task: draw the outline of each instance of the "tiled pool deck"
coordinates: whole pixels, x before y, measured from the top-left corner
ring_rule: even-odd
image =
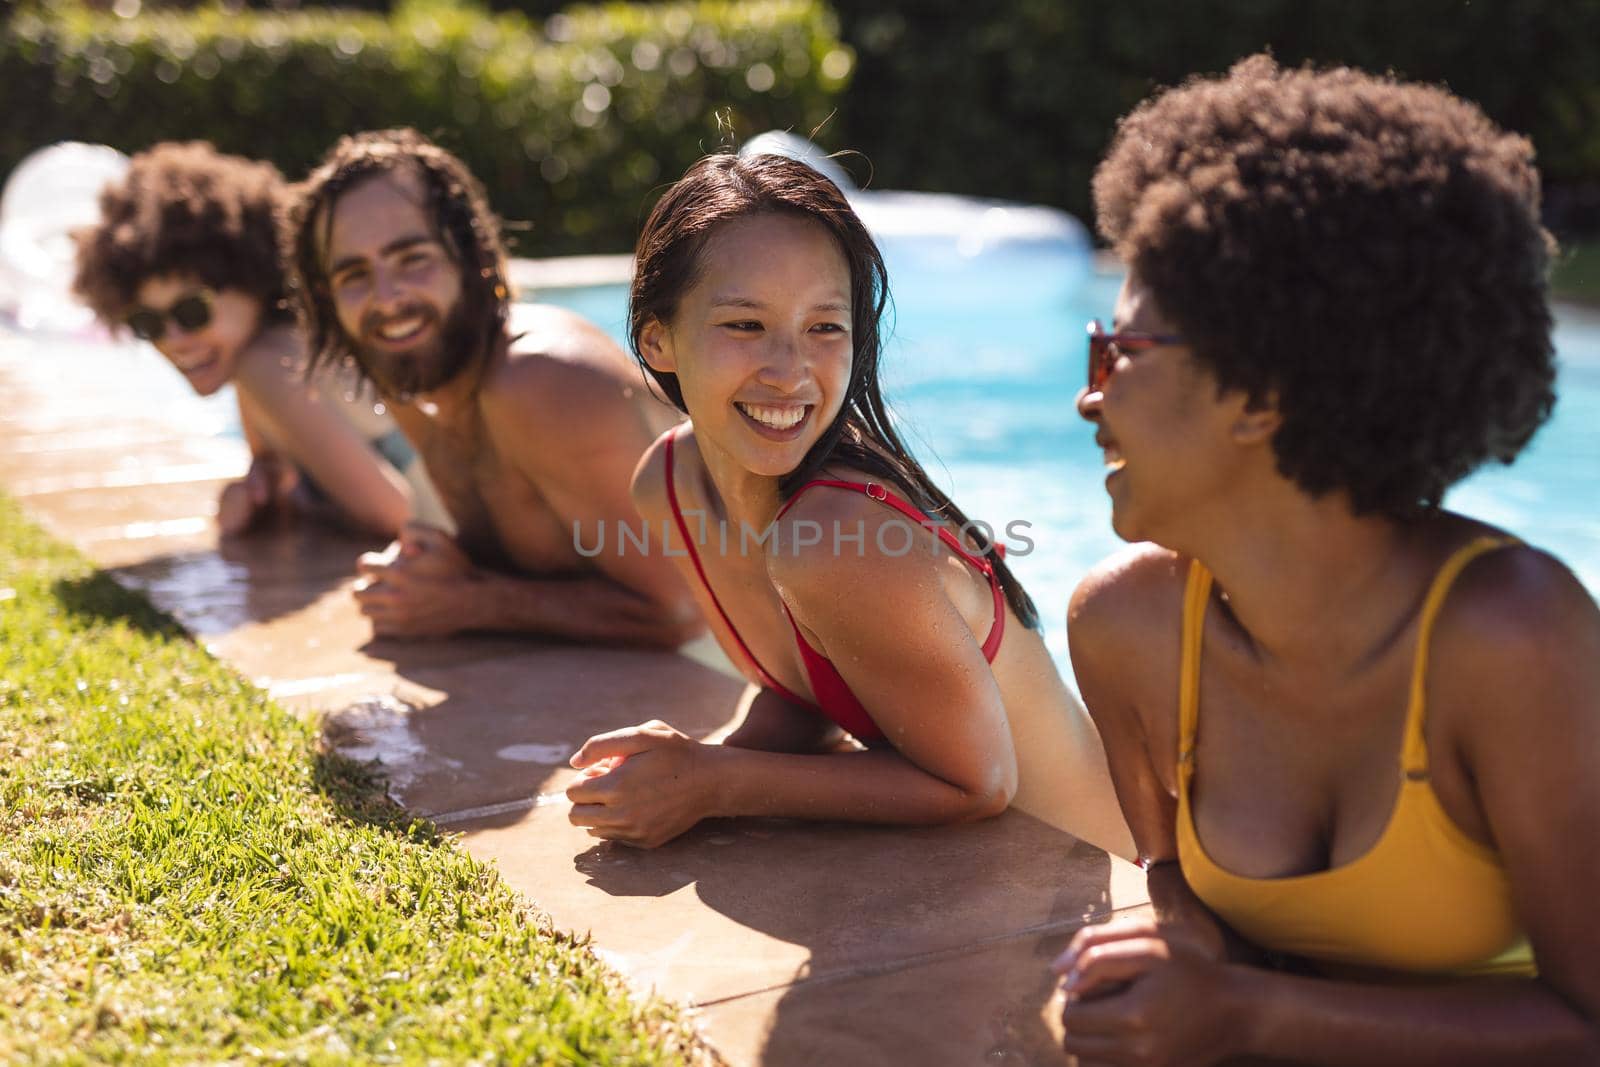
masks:
[[[70,360],[49,360],[50,344],[0,326],[0,482],[42,524],[178,618],[212,651],[302,714],[325,714],[329,737],[350,751],[382,759],[397,800],[460,833],[463,848],[490,864],[561,928],[592,934],[594,950],[635,985],[692,1008],[706,1042],[729,1064],[1007,1064],[1063,1062],[1047,961],[1083,922],[1146,904],[1141,872],[1019,810],[974,826],[919,830],[749,820],[710,822],[654,853],[597,843],[569,824],[560,791],[570,776],[565,757],[593,732],[656,717],[703,737],[729,720],[742,685],[716,666],[716,654],[679,655],[483,637],[421,643],[374,640],[349,595],[353,559],[367,544],[303,528],[220,544],[212,520],[217,489],[247,466],[243,444],[147,409],[124,374]]]

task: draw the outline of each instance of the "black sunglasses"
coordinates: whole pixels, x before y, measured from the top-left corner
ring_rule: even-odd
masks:
[[[1132,331],[1105,332],[1099,319],[1088,322],[1088,387],[1091,392],[1101,391],[1112,373],[1117,360],[1122,354],[1130,354],[1161,346],[1184,344],[1184,339],[1180,335]]]
[[[139,338],[152,343],[160,341],[165,334],[169,319],[186,332],[202,329],[210,323],[212,318],[212,298],[209,290],[201,289],[180,298],[163,311],[141,306],[133,308],[124,318],[125,325]]]

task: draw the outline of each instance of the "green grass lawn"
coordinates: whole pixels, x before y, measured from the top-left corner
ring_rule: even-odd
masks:
[[[1600,307],[1600,241],[1564,243],[1553,267],[1551,277],[1551,291],[1554,298]]]
[[[201,649],[168,619],[23,520],[13,501],[0,500],[0,1062],[157,1064],[267,1060],[295,1063],[679,1063],[707,1056],[665,1005],[635,1003],[579,942],[552,931],[488,870],[431,829],[393,809],[368,770],[319,751],[316,733]]]

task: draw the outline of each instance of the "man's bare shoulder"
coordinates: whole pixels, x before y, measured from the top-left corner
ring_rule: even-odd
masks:
[[[529,362],[541,366],[592,368],[607,374],[625,370],[639,373],[637,365],[621,346],[593,322],[571,310],[549,304],[514,304],[506,326],[511,337],[510,364],[514,366]]]
[[[544,305],[519,305],[511,319],[512,336],[506,358],[493,366],[480,384],[478,401],[491,426],[534,427],[589,436],[621,417],[634,422],[648,402],[649,388],[642,371],[604,332],[581,316],[561,308]]]

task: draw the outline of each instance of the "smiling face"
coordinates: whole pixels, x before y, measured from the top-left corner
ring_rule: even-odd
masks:
[[[240,354],[259,331],[263,308],[260,300],[242,291],[230,288],[212,292],[196,277],[184,274],[166,274],[145,279],[135,291],[137,307],[163,312],[202,290],[210,295],[210,319],[206,324],[187,331],[169,315],[165,317],[161,336],[152,342],[159,352],[181,372],[198,395],[210,396],[234,377]]]
[[[758,475],[780,477],[795,469],[844,406],[852,365],[851,281],[848,263],[834,238],[819,223],[789,215],[758,215],[725,223],[711,236],[701,254],[695,283],[684,294],[671,324],[649,321],[639,333],[639,350],[653,369],[676,376],[702,448],[722,452],[740,467]]]
[[[1246,449],[1260,443],[1262,430],[1270,431],[1270,413],[1251,411],[1243,395],[1235,391],[1219,393],[1215,378],[1184,344],[1172,344],[1120,355],[1100,390],[1083,389],[1076,400],[1080,415],[1098,426],[1095,439],[1103,452],[1115,532],[1128,541],[1152,540],[1174,548],[1184,541],[1185,524],[1197,522],[1237,484]],[[1117,299],[1113,330],[1164,335],[1181,333],[1161,312],[1150,289],[1130,273]]]
[[[473,355],[461,320],[461,272],[425,211],[426,199],[420,178],[408,171],[395,171],[364,180],[340,196],[332,210],[324,256],[328,289],[339,324],[361,365],[387,396],[405,398],[434,389],[453,378]]]

